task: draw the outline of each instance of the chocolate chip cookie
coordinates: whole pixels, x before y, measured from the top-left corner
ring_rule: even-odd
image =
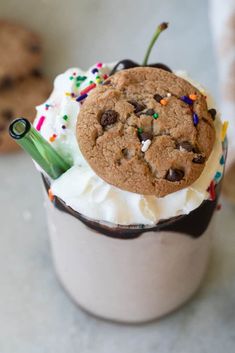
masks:
[[[31,76],[27,78],[18,82],[10,89],[2,91],[0,95],[0,153],[12,152],[19,148],[17,144],[9,137],[8,132],[8,128],[10,121],[17,117],[23,116],[27,118],[31,121],[33,121],[36,113],[35,106],[40,104],[44,102],[48,97],[52,89],[52,87],[48,80],[42,77]]]
[[[108,78],[103,85],[94,89],[82,105],[77,122],[77,138],[82,153],[95,172],[107,182],[122,189],[141,194],[154,195],[161,197],[191,185],[200,175],[212,150],[215,138],[215,129],[212,115],[208,110],[206,99],[193,85],[172,73],[155,68],[139,67],[121,71]]]
[[[11,86],[13,80],[23,77],[40,68],[41,64],[41,42],[40,38],[36,34],[25,28],[21,25],[9,22],[5,20],[0,20],[0,89],[7,88]]]

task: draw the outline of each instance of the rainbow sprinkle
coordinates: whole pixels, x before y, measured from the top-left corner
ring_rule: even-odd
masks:
[[[220,180],[222,176],[222,173],[218,171],[217,171],[214,177],[214,180],[218,183]]]
[[[66,122],[68,119],[68,115],[64,115],[63,118]]]
[[[158,113],[154,113],[153,116],[154,119],[156,119],[160,116],[159,115]]]
[[[94,68],[90,71],[94,74],[97,73],[99,70],[96,68]]]
[[[161,99],[160,102],[161,105],[166,106],[167,104],[167,100],[165,99]]]
[[[54,133],[49,139],[50,142],[54,142],[57,137],[56,133],[55,135]]]
[[[85,76],[79,76],[75,79],[78,81],[84,81],[88,78]]]
[[[101,76],[96,76],[96,81],[98,84],[102,82],[101,78],[99,77]]]
[[[192,105],[193,104],[193,100],[191,99],[187,96],[183,96],[179,98],[185,103],[189,105]]]
[[[197,126],[199,122],[199,118],[197,114],[194,112],[193,115],[193,120],[194,126]]]
[[[190,94],[189,97],[192,101],[195,101],[197,99],[197,95],[195,94]]]
[[[101,67],[102,69],[103,64],[100,62],[99,61],[96,65],[96,67],[100,69]]]
[[[76,100],[78,102],[80,102],[85,99],[88,95],[86,93],[84,94],[79,96]]]
[[[49,104],[45,104],[45,110],[48,110],[51,105]]]
[[[215,184],[213,180],[212,180],[210,184],[209,189],[210,197],[211,201],[214,201],[216,199]]]
[[[42,126],[44,122],[46,117],[45,116],[41,116],[39,119],[39,120],[36,126],[36,130],[39,131],[40,131]]]
[[[228,121],[225,121],[222,126],[221,135],[221,141],[223,142],[225,139],[228,126],[229,122],[228,124]]]
[[[53,194],[51,189],[49,189],[48,192],[48,196],[51,202],[53,202],[55,198],[54,194]]]
[[[80,92],[80,95],[83,95],[87,93],[96,87],[96,85],[97,84],[93,83],[91,84],[84,89]]]
[[[223,165],[225,164],[225,159],[223,155],[222,155],[220,159],[220,164]]]

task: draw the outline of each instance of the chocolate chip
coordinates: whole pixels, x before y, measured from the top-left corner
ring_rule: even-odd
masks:
[[[12,119],[14,115],[12,110],[10,109],[5,109],[1,111],[0,114],[4,119],[8,121]]]
[[[154,109],[149,109],[143,113],[146,115],[152,116],[154,113],[155,115],[155,113]]]
[[[159,104],[160,102],[163,98],[161,95],[157,94],[156,93],[153,97]]]
[[[171,169],[173,168],[169,169],[166,175],[166,179],[169,181],[174,182],[182,180],[184,176],[184,172],[182,170],[178,169]]]
[[[13,81],[11,77],[7,76],[6,76],[1,80],[0,85],[0,89],[7,89],[12,88],[13,84]]]
[[[195,153],[200,154],[201,152],[198,147],[194,146],[193,151]]]
[[[187,151],[188,152],[194,151],[193,150],[194,148],[191,143],[187,141],[182,141],[184,142],[180,142],[177,146],[178,149],[182,149]]]
[[[177,147],[178,149],[187,151],[188,152],[192,152],[198,154],[200,154],[201,153],[198,147],[194,146],[188,141],[184,141],[179,143],[178,142]],[[194,163],[198,163],[200,162],[196,162]],[[197,159],[197,157],[194,158]],[[202,158],[202,155],[201,156]]]
[[[139,134],[140,141],[152,140],[153,136],[151,133],[147,132],[143,132]]]
[[[43,77],[42,71],[38,68],[36,68],[32,70],[31,73],[34,77],[41,78]]]
[[[193,163],[199,164],[203,164],[204,163],[206,158],[204,156],[200,155],[196,156],[194,159],[193,157],[193,161],[192,159]]]
[[[210,113],[213,120],[215,120],[216,115],[217,113],[216,109],[212,108],[208,110],[208,113]]]
[[[112,110],[108,110],[104,112],[101,117],[100,123],[103,127],[107,127],[105,126],[110,125],[116,123],[117,119],[119,115],[116,111]]]
[[[28,48],[30,52],[35,53],[39,53],[41,50],[41,46],[37,43],[31,43]]]
[[[134,108],[134,113],[138,113],[142,111],[146,108],[146,105],[142,103],[138,103],[138,102],[134,100],[131,100],[127,102],[134,106],[135,110]]]

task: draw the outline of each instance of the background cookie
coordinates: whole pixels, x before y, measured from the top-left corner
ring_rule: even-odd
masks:
[[[39,36],[28,30],[21,25],[9,22],[4,20],[0,20],[0,88],[4,88],[10,85],[12,80],[20,78],[29,74],[34,70],[40,68],[41,64],[41,42]]]
[[[208,110],[205,97],[187,81],[161,69],[141,67],[122,71],[107,79],[104,85],[94,89],[83,104],[77,121],[77,137],[80,148],[85,158],[97,174],[109,183],[123,189],[141,194],[154,194],[160,197],[178,190],[190,185],[199,177],[210,154],[213,147],[215,136],[215,131],[213,123],[213,116]]]
[[[52,87],[48,80],[41,77],[37,77],[31,76],[19,82],[14,86],[10,89],[3,91],[0,95],[0,153],[10,152],[19,149],[18,144],[10,138],[8,132],[8,128],[10,121],[17,117],[23,116],[27,118],[32,122],[34,120],[36,112],[35,106],[40,104],[44,102],[48,97],[51,92]]]

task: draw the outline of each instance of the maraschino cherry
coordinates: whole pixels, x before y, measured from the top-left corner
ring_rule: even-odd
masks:
[[[131,60],[127,59],[122,60],[117,63],[112,70],[110,74],[111,75],[119,71],[136,67],[152,67],[159,68],[166,71],[172,72],[172,70],[167,66],[165,64],[159,63],[148,64],[148,61],[151,51],[161,32],[168,28],[168,23],[164,22],[157,27],[157,28],[154,34],[148,47],[142,64],[139,64]]]

